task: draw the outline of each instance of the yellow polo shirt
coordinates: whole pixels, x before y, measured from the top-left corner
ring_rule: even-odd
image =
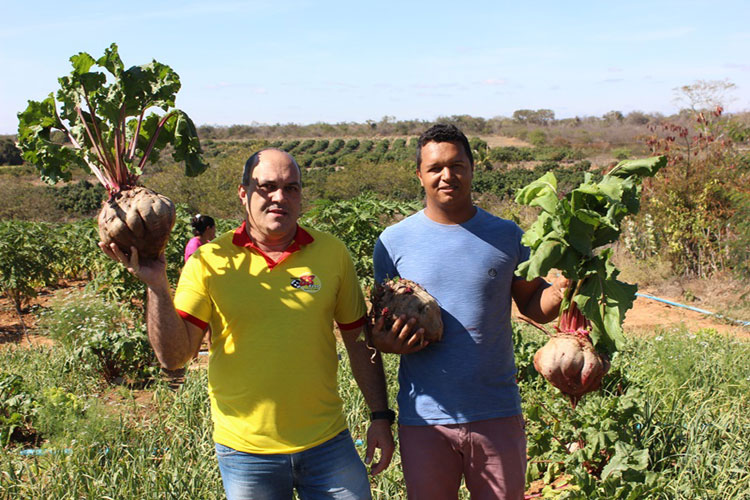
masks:
[[[329,234],[299,227],[293,243],[276,263],[251,243],[244,224],[235,231],[226,233],[199,248],[186,263],[175,292],[175,306],[182,317],[202,327],[210,325],[212,334],[208,373],[215,441],[240,451],[252,453],[293,453],[313,447],[333,437],[346,427],[336,381],[338,362],[333,326],[334,319],[344,331],[364,324],[366,308],[352,260],[344,244]]]

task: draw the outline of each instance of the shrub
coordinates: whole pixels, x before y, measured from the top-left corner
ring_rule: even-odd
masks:
[[[66,214],[57,205],[47,186],[34,185],[15,179],[0,179],[0,220],[53,221],[65,220]],[[20,167],[5,167],[16,169]]]
[[[668,121],[648,127],[652,134],[646,142],[655,154],[666,154],[669,160],[668,166],[651,182],[645,198],[647,211],[653,215],[657,232],[676,271],[681,274],[707,277],[726,269],[744,273],[748,242],[746,217],[748,200],[750,196],[750,172],[745,166],[743,156],[727,133],[732,121],[724,116],[720,106],[711,111],[693,111],[689,127]]]
[[[36,412],[36,403],[30,394],[25,389],[22,376],[14,374],[0,372],[0,446],[7,447],[12,440],[20,440],[30,433],[34,416]]]
[[[12,301],[17,313],[21,313],[23,305],[30,299],[36,296],[36,290],[41,287],[57,282],[58,276],[51,264],[55,262],[60,256],[59,242],[50,236],[54,234],[52,226],[20,221],[0,221],[0,287]]]
[[[531,144],[537,147],[544,146],[547,142],[547,134],[543,130],[539,129],[535,129],[528,134],[527,139]]]
[[[291,140],[289,141],[285,141],[280,147],[280,149],[290,153],[294,151],[296,147],[300,144],[300,140]]]
[[[303,216],[303,223],[317,229],[328,232],[336,236],[344,242],[352,255],[359,280],[365,285],[371,285],[373,280],[372,256],[375,242],[380,234],[392,221],[396,215],[408,215],[420,209],[422,203],[414,202],[406,203],[379,199],[370,193],[365,193],[355,198],[333,202],[328,200],[318,200],[308,212]]]
[[[333,200],[341,200],[354,198],[365,192],[372,192],[381,197],[397,200],[409,201],[421,198],[421,188],[413,168],[404,165],[388,164],[374,164],[366,162],[356,162],[327,176],[325,183],[321,188],[319,196]]]
[[[340,151],[343,147],[345,143],[343,139],[338,138],[334,140],[333,140],[325,151],[327,155],[334,155]]]
[[[122,307],[99,296],[84,292],[75,292],[55,302],[49,311],[45,312],[40,319],[40,326],[54,339],[59,341],[67,353],[66,368],[71,370],[82,368],[99,374],[109,383],[123,383],[133,386],[141,386],[150,381],[157,372],[155,355],[149,344],[145,326],[139,319],[141,313],[132,314]]]
[[[529,161],[535,159],[530,148],[518,148],[514,146],[508,146],[506,147],[498,147],[490,149],[489,157],[492,162],[517,163],[523,161]]]
[[[314,154],[316,154],[322,151],[327,149],[329,145],[329,141],[325,139],[323,139],[315,142],[314,146],[310,147],[309,153]]]
[[[53,187],[46,187],[52,196],[58,208],[70,214],[77,215],[93,215],[101,209],[102,202],[106,196],[106,190],[99,182],[95,185],[84,179],[74,184],[66,184],[59,188]]]
[[[301,142],[301,143],[296,150],[297,154],[308,151],[315,143],[315,139],[308,139]]]
[[[360,142],[357,138],[347,141],[344,147],[344,152],[346,153],[350,153],[356,151],[360,146]]]
[[[625,160],[629,158],[630,158],[631,154],[630,149],[625,147],[619,147],[621,148],[616,148],[612,150],[612,155],[618,160]]]
[[[21,151],[17,148],[13,139],[5,137],[0,139],[0,165],[22,165],[23,161]]]

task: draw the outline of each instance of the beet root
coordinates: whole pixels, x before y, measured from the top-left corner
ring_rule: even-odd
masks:
[[[374,320],[382,315],[385,319],[385,329],[390,329],[397,318],[404,314],[408,319],[413,318],[417,320],[414,331],[420,328],[424,328],[424,339],[429,342],[435,342],[441,340],[443,332],[443,325],[440,306],[434,298],[420,285],[412,281],[404,279],[393,279],[374,286],[372,298]]]
[[[598,389],[601,385],[602,379],[609,369],[610,363],[606,356],[596,352],[588,337],[575,334],[560,334],[550,339],[541,349],[536,352],[533,361],[536,370],[547,380],[564,394],[568,396],[574,408],[583,395]]]
[[[140,186],[122,190],[111,195],[109,200],[105,201],[98,217],[99,236],[102,242],[108,245],[114,241],[124,253],[129,254],[131,245],[138,250],[139,258],[143,260],[154,260],[163,252],[166,247],[171,230],[175,223],[176,215],[174,204],[167,198],[149,189]]]

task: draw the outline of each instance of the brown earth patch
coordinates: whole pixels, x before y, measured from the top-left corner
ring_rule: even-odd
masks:
[[[639,296],[636,300],[632,309],[627,312],[625,321],[623,326],[626,332],[630,332],[638,334],[652,334],[659,330],[682,326],[691,331],[696,331],[700,329],[715,329],[717,332],[741,339],[750,340],[750,327],[715,316],[708,315],[681,307],[672,305],[651,299]],[[666,296],[644,291],[643,293],[665,299],[680,304],[686,305],[683,298],[678,296]],[[714,312],[706,306],[689,304],[690,306]]]
[[[497,147],[507,147],[511,146],[518,147],[533,147],[533,145],[529,143],[518,138],[513,137],[501,136],[481,136],[481,139],[487,142],[488,146],[492,148]]]
[[[627,312],[623,326],[624,332],[636,335],[652,335],[664,330],[684,327],[689,331],[694,332],[703,329],[713,329],[722,334],[745,340],[750,340],[750,325],[745,326],[740,322],[726,319],[743,320],[750,312],[740,309],[735,312],[726,306],[746,303],[750,294],[750,287],[729,277],[721,277],[715,280],[683,280],[673,279],[656,286],[640,289],[639,293],[649,295],[685,306],[688,306],[719,314],[727,309],[726,318],[694,311],[687,308],[669,304],[641,296],[636,297],[633,307]],[[520,315],[513,304],[513,316],[520,320]],[[551,273],[547,280],[552,280]]]

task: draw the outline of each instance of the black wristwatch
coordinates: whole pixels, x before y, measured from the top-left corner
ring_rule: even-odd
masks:
[[[377,411],[371,412],[370,417],[371,421],[382,419],[387,419],[391,425],[395,422],[396,416],[395,412],[391,409],[385,409],[387,410]]]

